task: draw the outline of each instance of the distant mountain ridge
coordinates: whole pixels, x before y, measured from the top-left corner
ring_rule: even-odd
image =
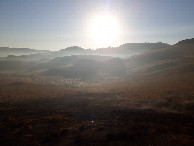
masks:
[[[54,52],[33,54],[29,55],[15,56],[11,55],[7,57],[0,58],[0,71],[23,71],[38,74],[42,76],[51,76],[62,77],[71,79],[96,80],[105,80],[109,78],[116,78],[131,77],[139,75],[143,76],[144,75],[152,77],[152,75],[172,76],[184,73],[185,75],[190,74],[194,72],[194,65],[193,61],[194,55],[194,46],[193,39],[189,40],[184,40],[174,45],[170,45],[162,43],[148,43],[126,44],[116,47],[103,48],[95,50],[86,50],[80,47],[76,46],[66,48],[59,51]],[[124,58],[119,57],[119,53],[126,56],[133,56]],[[115,53],[118,56],[114,57]],[[71,55],[76,53],[78,55]],[[176,45],[178,44],[184,44],[182,45]],[[88,53],[90,55],[85,55]],[[164,46],[168,46],[164,48]]]
[[[190,38],[192,39],[186,39],[178,42],[176,45],[180,45],[187,44],[194,44],[194,38]]]
[[[154,50],[169,47],[170,45],[165,43],[159,42],[155,43],[127,43],[122,45],[118,47],[113,47],[101,48],[95,49],[97,50],[86,49],[76,46],[69,47],[65,49],[62,49],[56,52],[55,54],[63,56],[70,55],[93,55],[118,56],[122,57],[123,56],[132,56],[140,54],[145,52]]]
[[[155,73],[156,76],[160,75],[168,77],[178,75],[182,76],[183,72],[186,75],[194,72],[194,39],[187,39],[185,40],[179,41],[179,42],[172,46],[167,48],[161,49],[154,51],[152,51],[132,57],[127,60],[127,68],[129,75],[135,75],[139,74],[143,75],[150,75],[151,78]]]
[[[66,49],[62,49],[59,51],[81,51],[86,50],[78,46],[71,46],[73,47],[67,47]]]
[[[6,57],[10,55],[20,56],[23,55],[27,55],[39,53],[45,53],[50,51],[46,50],[38,50],[27,48],[14,48],[4,47],[0,47],[0,57]]]
[[[78,55],[85,55],[83,54],[87,55],[86,51],[87,52],[85,49],[78,46],[70,46],[72,47],[68,47],[64,49],[58,50],[60,51],[55,52],[56,55],[63,56]]]
[[[62,49],[58,51],[41,50],[37,50],[28,48],[14,48],[4,47],[0,47],[0,57],[5,57],[10,56],[8,57],[15,56],[27,55],[34,54],[43,54],[46,56],[53,56],[53,58],[58,57],[68,56],[75,55],[99,55],[104,56],[123,57],[128,57],[141,54],[155,50],[171,47],[169,44],[160,42],[155,42],[157,43],[128,43],[115,47],[99,48],[95,50],[87,49],[77,46],[73,46]],[[174,45],[193,44],[194,44],[194,38],[190,39],[187,39],[180,41]]]
[[[158,49],[169,47],[170,45],[165,43],[159,42],[157,43],[127,43],[122,45],[118,47],[101,48],[96,50],[97,54],[112,54],[114,56],[132,56],[140,54],[146,52]]]
[[[112,56],[118,57],[127,56],[132,56],[136,55],[149,51],[157,49],[165,48],[171,46],[168,44],[160,42],[156,43],[128,43],[118,46],[120,47],[115,47],[99,48],[95,50],[87,49],[82,48],[78,46],[73,46],[62,49],[58,51],[39,50],[38,50],[26,48],[14,48],[4,47],[0,47],[0,57],[5,57],[9,55],[14,55],[16,56],[33,54],[40,53],[45,53],[52,52],[53,55],[57,57],[67,56],[76,55],[93,55]]]

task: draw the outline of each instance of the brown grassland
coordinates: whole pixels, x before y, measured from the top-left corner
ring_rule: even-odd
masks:
[[[194,144],[194,137],[193,133],[194,127],[194,118],[193,114],[194,108],[194,83],[193,76],[191,73],[190,76],[182,77],[181,79],[177,76],[164,80],[155,77],[145,79],[135,78],[122,81],[116,81],[109,83],[96,84],[80,87],[67,87],[55,85],[42,85],[38,82],[27,77],[21,77],[17,76],[13,77],[8,76],[2,76],[0,82],[0,92],[1,96],[0,109],[0,138],[2,145],[32,145],[121,145],[163,145],[168,144],[173,145]]]
[[[128,65],[129,67],[128,76],[117,80],[112,80],[108,82],[94,83],[83,82],[81,83],[68,80],[65,84],[58,84],[54,81],[59,81],[61,78],[47,77],[25,73],[1,72],[0,77],[0,144],[2,145],[194,145],[194,81],[193,58],[192,53],[185,54],[181,51],[176,59],[172,59],[174,54],[172,47],[171,49],[163,52],[172,51],[170,58],[157,60],[162,53],[161,51],[159,56],[147,53],[147,61],[145,55],[140,58],[136,57],[132,58]],[[132,65],[139,63],[138,68]],[[181,50],[177,48],[177,53]],[[152,58],[151,63],[148,61]],[[185,58],[180,56],[182,54]]]

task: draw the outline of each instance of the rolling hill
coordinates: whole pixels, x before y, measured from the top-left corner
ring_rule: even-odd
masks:
[[[89,55],[55,56],[54,53],[18,56],[12,56],[1,58],[0,65],[0,124],[0,140],[3,145],[42,145],[130,145],[194,145],[193,137],[194,123],[194,57],[194,45],[192,40],[182,41],[174,45],[163,48],[154,49],[129,58],[119,58],[111,56]]]
[[[190,39],[192,40],[186,40],[176,44],[170,47],[156,50],[149,52],[127,59],[127,66],[129,74],[149,74],[162,72],[164,73],[168,73],[174,75],[179,73],[180,74],[183,72],[193,72],[194,68],[194,39]]]

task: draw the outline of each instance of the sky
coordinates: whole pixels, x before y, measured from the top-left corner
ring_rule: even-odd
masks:
[[[119,24],[119,35],[110,46],[118,46],[127,43],[162,42],[172,44],[184,39],[194,38],[194,0],[0,0],[0,46],[15,47],[20,47],[45,50],[59,50],[71,46],[79,46],[87,49],[89,48],[94,49],[102,47],[107,47],[100,44],[94,43],[94,41],[88,33],[92,20],[98,16],[107,14],[113,16]]]

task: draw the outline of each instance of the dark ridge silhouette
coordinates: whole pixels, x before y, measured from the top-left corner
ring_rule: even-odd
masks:
[[[192,44],[194,44],[194,38],[190,38],[192,39],[186,39],[178,42],[177,45]]]
[[[159,72],[163,74],[164,75],[168,74],[168,77],[171,76],[179,74],[181,75],[184,70],[185,74],[187,72],[192,72],[194,69],[194,65],[193,61],[194,55],[194,46],[193,39],[189,39],[191,40],[185,40],[181,41],[178,43],[167,48],[156,50],[139,55],[133,57],[127,60],[127,66],[129,75],[146,74],[159,74]]]
[[[26,55],[40,53],[46,54],[44,53],[49,53],[53,55],[53,57],[58,57],[76,55],[100,55],[105,56],[124,57],[128,57],[140,54],[153,50],[169,47],[170,45],[165,43],[159,42],[156,43],[130,43],[124,44],[118,47],[99,48],[99,49],[94,50],[81,48],[82,47],[77,46],[67,47],[69,48],[59,50],[54,52],[46,50],[39,50],[24,48],[15,48],[1,47],[0,49],[1,57],[5,57],[9,55],[19,56],[22,55]]]
[[[145,52],[146,52],[159,49],[169,47],[170,45],[165,43],[159,42],[157,43],[127,43],[122,45],[118,47],[101,48],[94,51],[98,54],[104,54],[116,56],[132,56],[144,53]]]
[[[159,42],[155,43],[127,43],[122,45],[118,47],[117,47],[99,48],[95,50],[88,49],[84,49],[80,47],[76,46],[69,47],[65,49],[61,49],[60,51],[56,51],[55,54],[55,55],[59,56],[76,55],[98,55],[120,57],[134,56],[135,55],[142,54],[142,53],[163,48],[169,47],[170,45],[165,43]]]
[[[65,49],[61,49],[60,51],[76,51],[74,52],[79,51],[84,51],[84,49],[78,46],[71,46],[73,47],[69,47]]]

